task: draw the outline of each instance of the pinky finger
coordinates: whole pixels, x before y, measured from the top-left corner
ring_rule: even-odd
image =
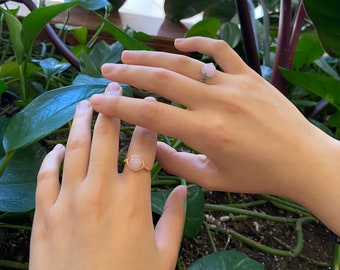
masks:
[[[164,264],[164,269],[174,269],[176,264],[177,259],[180,245],[182,237],[185,220],[185,205],[187,193],[187,189],[186,186],[177,186],[171,193],[168,198],[164,207],[163,213],[157,225],[155,230],[156,238],[157,245]]]
[[[47,154],[43,161],[38,174],[37,179],[36,202],[36,208],[38,211],[43,210],[50,207],[56,201],[59,194],[60,189],[59,176],[59,171],[61,163],[64,158],[65,152],[65,147],[59,144],[54,147],[52,151]]]

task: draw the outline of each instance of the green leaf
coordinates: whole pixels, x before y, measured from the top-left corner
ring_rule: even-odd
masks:
[[[92,77],[102,77],[101,72],[101,66],[105,63],[116,63],[120,61],[123,49],[122,45],[118,42],[111,45],[109,45],[104,41],[98,41],[95,45],[89,54],[87,54],[83,51],[81,55],[80,60],[81,72]]]
[[[340,111],[340,80],[336,80],[330,77],[313,73],[305,73],[287,70],[285,69],[281,69],[282,74],[286,80],[293,84],[301,87],[325,99],[332,104]]]
[[[234,0],[226,0],[222,1],[215,1],[213,5],[210,6],[204,10],[204,19],[209,18],[214,18],[219,19],[221,23],[229,21],[234,17],[237,11]]]
[[[189,188],[188,189],[188,195],[186,213],[186,219],[184,229],[184,236],[190,238],[196,236],[199,232],[203,223],[204,213],[204,197],[202,189],[198,186],[194,186]]]
[[[66,70],[72,64],[68,63],[60,63],[57,59],[53,58],[47,58],[40,61],[39,64],[42,69],[44,74],[49,78],[51,78],[56,75]]]
[[[238,44],[240,42],[241,36],[241,31],[237,24],[230,22],[226,22],[222,24],[220,31],[220,35],[221,39],[225,40],[232,48],[235,48]]]
[[[187,205],[186,212],[186,218],[183,236],[188,237],[194,237],[199,231],[203,223],[204,207],[204,198],[203,193],[201,188],[197,186],[193,186],[188,189]],[[172,190],[163,190],[165,191],[152,192],[152,211],[160,216],[163,212],[163,210],[166,200]]]
[[[182,1],[174,0],[165,0],[164,5],[164,10],[166,15],[166,19],[177,22],[182,19],[191,17],[203,11],[205,12],[204,16],[205,18],[210,17],[221,19],[221,21],[230,20],[234,15],[236,11],[235,5],[233,0],[218,0],[214,1],[198,0],[180,0]]]
[[[40,139],[59,128],[72,119],[76,106],[80,101],[88,98],[97,93],[101,93],[105,90],[106,84],[88,85],[82,84],[84,85],[73,85],[51,90],[42,94],[35,99],[21,111],[12,118],[5,131],[3,143],[7,153],[14,150],[21,148],[34,142]]]
[[[221,251],[207,255],[197,260],[188,267],[188,270],[264,270],[264,267],[258,262],[249,258],[248,256],[240,252],[229,250],[231,251]]]
[[[322,45],[329,55],[336,57],[340,57],[340,26],[340,1],[336,0],[329,0],[325,1],[315,0],[304,0],[304,5],[307,12],[315,27]]]
[[[49,22],[55,17],[62,12],[76,5],[78,2],[67,3],[59,4],[38,8],[34,10],[25,17],[22,24],[22,41],[24,45],[24,48],[26,52],[30,51],[34,41],[36,37],[39,33],[45,26]]]
[[[5,92],[8,88],[7,84],[2,80],[0,80],[0,97],[1,95],[1,94]]]
[[[220,21],[217,19],[213,18],[210,18],[200,21],[193,26],[192,25],[191,29],[187,32],[186,37],[199,36],[214,38],[216,38],[217,32],[218,31],[220,26]]]
[[[43,147],[36,143],[16,152],[7,165],[4,172],[0,178],[0,211],[7,212],[22,212],[32,210],[35,205],[35,197],[36,179],[42,160],[46,153]],[[3,162],[0,159],[0,164]]]
[[[25,54],[25,51],[23,42],[21,38],[22,26],[21,22],[10,12],[1,8],[0,7],[0,11],[4,14],[4,18],[6,21],[9,30],[10,38],[13,48],[17,61],[19,64],[23,62]]]
[[[9,118],[2,116],[0,118],[0,139],[1,143],[2,141],[4,133],[6,127],[9,122]],[[0,145],[0,159],[5,156],[5,151],[3,147],[2,143]],[[1,161],[0,163],[1,165]]]
[[[13,61],[11,62],[7,62],[0,65],[0,78],[10,77],[19,79],[20,78],[20,74],[18,62],[17,61]],[[35,65],[36,64],[28,63],[27,66],[27,75],[26,79],[28,79],[35,73],[40,71],[40,68]]]
[[[305,33],[301,35],[298,43],[294,57],[293,62],[294,67],[298,69],[303,66],[306,65],[313,63],[313,62],[321,57],[324,52],[323,48],[322,48],[318,39],[315,33],[311,32],[307,33]]]
[[[106,19],[102,16],[98,14],[97,14],[100,19],[104,24],[103,31],[105,31],[111,34],[122,44],[125,49],[132,50],[152,50],[151,48],[138,41],[138,40],[130,36],[118,27]]]

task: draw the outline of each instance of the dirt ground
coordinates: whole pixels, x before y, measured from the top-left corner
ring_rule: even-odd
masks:
[[[242,243],[240,241],[221,233],[212,232],[214,241],[218,250],[230,250],[232,249],[246,253],[250,257],[263,264],[266,270],[276,269],[283,270],[307,269],[312,270],[330,269],[332,250],[332,240],[329,232],[321,223],[310,223],[303,225],[304,245],[302,253],[305,257],[327,264],[329,266],[320,266],[305,258],[298,257],[294,258],[277,256],[261,252]],[[296,239],[295,224],[282,224],[250,218],[234,221],[224,217],[229,214],[214,211],[205,213],[205,221],[209,224],[214,224],[227,229],[232,229],[247,236],[249,238],[274,248],[285,248],[276,240],[278,239],[292,247],[295,247]],[[0,228],[0,260],[11,260],[25,263],[28,262],[28,256],[30,232],[22,230]],[[180,256],[183,265],[183,269],[187,269],[188,265],[200,257],[206,254],[212,253],[205,229],[203,227],[198,235],[192,239],[184,239],[181,247]],[[288,216],[289,214],[268,204],[257,207],[257,211],[273,215]],[[213,192],[209,192],[205,195],[208,203],[220,203],[227,199],[225,193]],[[238,195],[232,195],[235,202],[243,200],[251,200],[257,198],[248,195],[244,196]],[[12,223],[29,226],[31,221],[29,218],[12,220]],[[0,268],[2,270],[10,268]]]

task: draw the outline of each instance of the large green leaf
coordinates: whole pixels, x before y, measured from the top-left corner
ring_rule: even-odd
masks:
[[[249,258],[248,256],[240,252],[229,250],[231,251],[222,251],[210,254],[201,258],[197,260],[188,267],[188,270],[264,270],[264,267],[258,262]]]
[[[136,39],[130,36],[118,27],[106,19],[102,16],[98,14],[97,14],[104,24],[103,32],[104,31],[105,31],[111,34],[122,44],[125,49],[132,50],[152,50],[151,48],[145,45]]]
[[[340,57],[340,11],[340,0],[329,0],[325,1],[315,0],[304,0],[304,4],[305,8],[317,31],[320,40],[325,50],[332,56],[336,57]]]
[[[21,38],[22,26],[21,22],[10,12],[1,8],[0,7],[0,11],[4,14],[4,18],[6,21],[9,30],[10,38],[16,58],[19,64],[23,62],[25,53],[24,46],[23,42]]]
[[[36,179],[42,160],[46,153],[43,147],[38,144],[37,142],[27,147],[19,150],[12,157],[0,178],[0,211],[7,212],[24,212],[33,209],[35,205],[35,197]],[[0,164],[3,162],[0,159]]]
[[[203,193],[201,188],[197,186],[193,186],[188,189],[187,205],[186,210],[186,218],[183,236],[188,237],[194,237],[199,231],[203,223],[204,207],[204,198]],[[165,202],[170,193],[170,190],[164,190],[166,191],[154,192],[152,194],[152,211],[160,215],[162,214]]]
[[[330,77],[313,73],[305,73],[287,70],[285,69],[281,69],[282,74],[284,78],[293,84],[301,87],[316,94],[325,99],[335,106],[340,111],[340,81]]]
[[[179,21],[182,19],[191,17],[203,11],[205,12],[203,17],[213,17],[219,19],[223,21],[229,20],[235,15],[236,9],[235,5],[234,0],[219,0],[215,1],[197,0],[180,0],[182,1],[174,0],[165,0],[164,9],[166,14],[166,18],[173,21]]]
[[[26,52],[30,51],[34,41],[36,37],[39,33],[45,26],[49,22],[55,17],[62,12],[76,5],[77,1],[72,2],[54,5],[38,8],[34,10],[24,18],[22,25],[22,40]]]
[[[78,103],[82,100],[87,99],[94,94],[103,92],[105,90],[106,84],[88,85],[82,84],[63,87],[46,92],[42,94],[35,99],[20,112],[12,118],[5,131],[3,142],[6,152],[21,148],[34,142],[42,138],[62,126],[73,118],[74,111]]]

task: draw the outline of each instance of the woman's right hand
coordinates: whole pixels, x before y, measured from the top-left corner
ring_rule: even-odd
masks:
[[[158,94],[175,102],[185,105],[189,109],[185,110],[159,102],[123,97],[112,97],[105,95],[95,95],[90,99],[94,109],[106,115],[117,117],[129,122],[169,136],[178,138],[201,153],[200,155],[178,152],[163,143],[158,143],[157,157],[164,169],[171,173],[187,179],[208,189],[250,193],[266,193],[288,197],[302,204],[310,209],[340,234],[340,217],[335,224],[330,218],[330,212],[339,214],[340,210],[340,191],[339,185],[338,170],[340,166],[340,143],[327,135],[313,125],[276,89],[248,67],[226,43],[216,40],[197,37],[177,40],[175,47],[183,52],[196,51],[212,56],[225,72],[218,71],[213,78],[200,82],[202,63],[186,56],[157,52],[135,51],[127,51],[123,53],[122,60],[124,64],[105,64],[102,69],[103,75],[111,80],[132,85]],[[333,205],[331,211],[324,210],[327,205]],[[328,182],[326,186],[322,181]]]

